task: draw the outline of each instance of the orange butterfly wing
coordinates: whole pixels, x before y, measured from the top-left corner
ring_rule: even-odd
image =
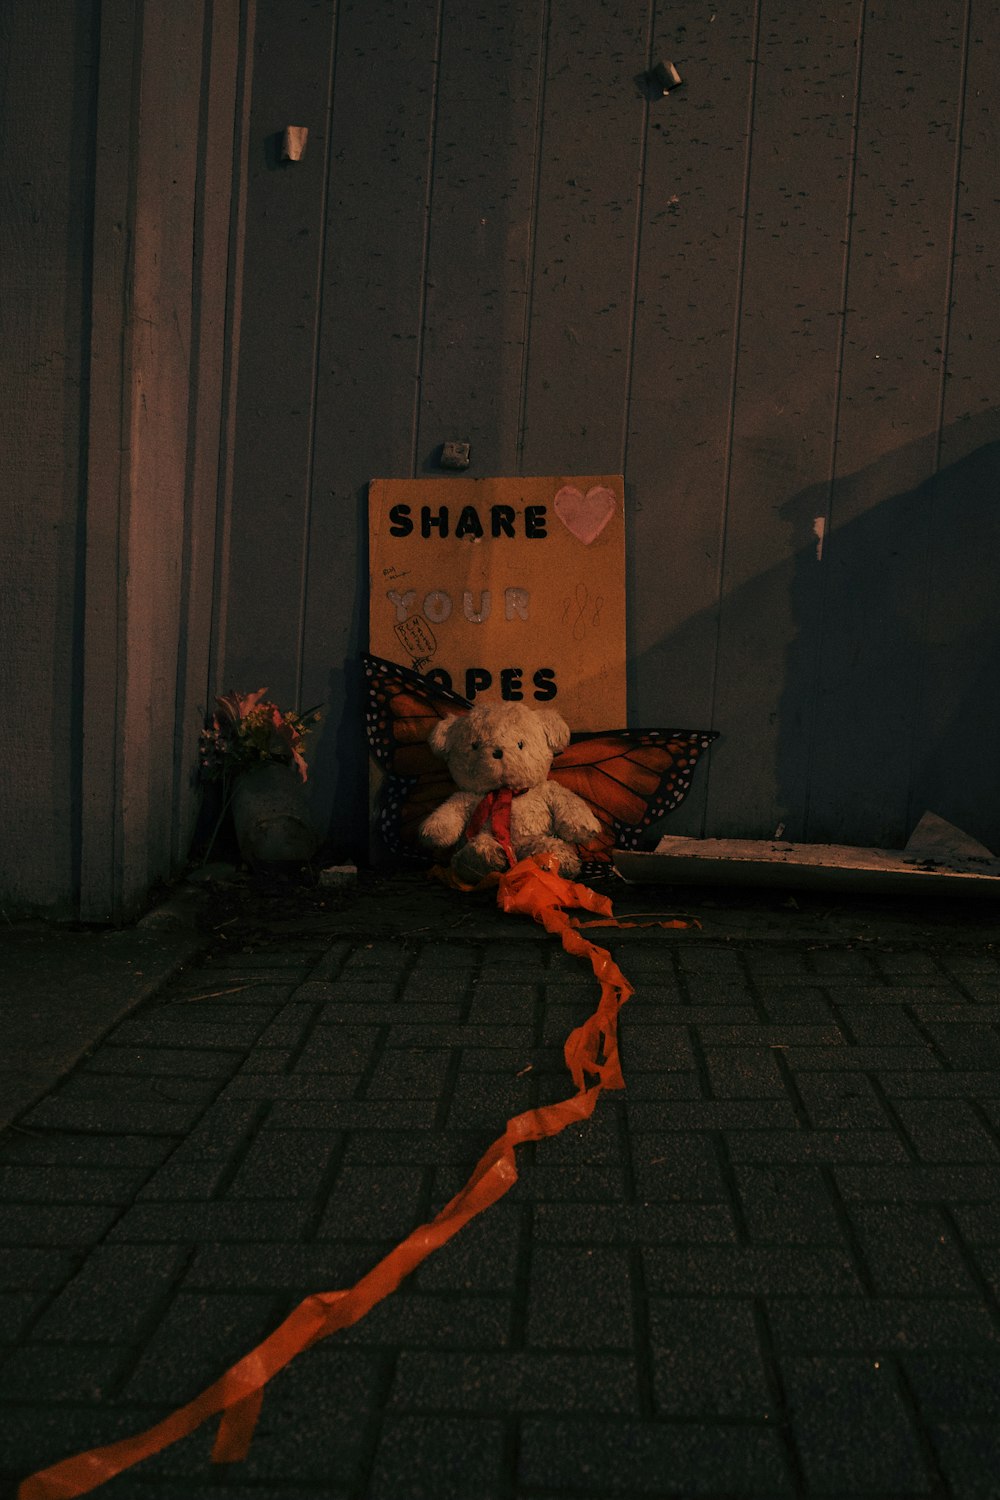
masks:
[[[680,804],[688,792],[699,757],[718,734],[713,731],[664,730],[619,730],[574,736],[569,747],[555,758],[549,775],[589,804],[602,826],[601,835],[580,850],[586,868],[609,865],[613,847],[636,848],[646,828]]]
[[[379,828],[391,852],[417,849],[419,824],[456,789],[442,760],[432,752],[426,742],[436,722],[470,710],[469,701],[414,671],[370,654],[362,658],[368,686],[366,732],[372,755],[385,775],[381,793]]]
[[[700,755],[717,736],[715,731],[661,730],[622,730],[574,735],[569,747],[554,759],[550,776],[588,802],[601,824],[601,835],[580,850],[588,876],[608,870],[613,847],[636,848],[645,829],[684,800]],[[363,658],[369,688],[366,727],[371,752],[385,774],[379,827],[390,851],[417,851],[419,823],[456,789],[442,761],[431,752],[426,741],[437,721],[469,711],[471,703],[427,677],[378,657],[367,655]]]

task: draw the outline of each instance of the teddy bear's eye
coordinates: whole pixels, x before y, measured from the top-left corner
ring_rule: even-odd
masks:
[[[477,741],[472,743],[471,747],[473,751],[478,751],[481,747],[481,742]]]
[[[519,749],[523,749],[524,747],[524,742],[522,741],[518,741],[517,744],[517,748]]]

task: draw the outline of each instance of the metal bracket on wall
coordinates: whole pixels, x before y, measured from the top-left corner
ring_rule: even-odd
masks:
[[[305,152],[309,131],[307,126],[289,126],[284,128],[281,138],[281,159],[288,161],[299,161]]]
[[[661,96],[666,96],[673,90],[681,86],[684,82],[675,65],[669,61],[661,61],[648,73],[647,78],[652,90],[656,92]]]
[[[469,442],[453,441],[444,441],[439,462],[442,468],[463,469],[470,467],[470,446]]]

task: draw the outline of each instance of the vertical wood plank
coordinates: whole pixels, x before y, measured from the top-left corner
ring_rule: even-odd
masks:
[[[828,571],[823,645],[818,670],[808,829],[811,838],[899,846],[905,841],[925,602],[930,490],[927,482],[936,465],[951,245],[956,129],[961,110],[964,4],[924,8],[921,24],[903,28],[895,14],[873,7],[866,14],[857,165],[834,488],[826,553]],[[860,748],[845,754],[845,741]]]
[[[516,471],[526,328],[526,310],[544,0],[514,0],[498,8],[469,7],[465,0],[446,0],[442,13],[440,75],[437,102],[416,468],[438,473],[439,444],[450,438],[471,442],[473,471],[480,476],[510,474]]]
[[[241,38],[239,0],[218,0],[208,8],[203,46],[202,95],[197,144],[197,176],[194,221],[194,300],[190,363],[191,413],[181,574],[180,629],[178,642],[171,863],[176,868],[186,859],[198,812],[197,761],[198,733],[204,721],[208,699],[220,462],[226,374],[225,343],[233,166]]]
[[[3,284],[0,300],[0,369],[4,416],[3,464],[0,473],[0,554],[5,569],[0,597],[0,681],[5,709],[1,739],[4,770],[0,790],[3,851],[0,861],[0,904],[9,919],[23,912],[75,916],[80,808],[79,760],[82,599],[80,506],[85,474],[87,339],[95,113],[96,21],[93,5],[50,7],[14,0],[0,8],[0,134],[4,142],[0,244]]]
[[[628,378],[639,177],[645,113],[643,90],[637,82],[648,64],[648,9],[614,0],[551,0],[539,180],[520,472],[537,474],[622,472],[624,442],[624,398]]]
[[[188,0],[183,6],[146,5],[143,18],[143,51],[137,163],[132,301],[129,332],[132,377],[126,601],[127,656],[121,808],[123,827],[121,890],[125,909],[143,900],[152,882],[171,870],[176,696],[191,385],[193,239],[197,158],[197,103],[201,93],[203,4]]]
[[[718,634],[718,586],[724,526],[734,335],[742,266],[743,206],[753,80],[754,6],[743,3],[701,9],[696,22],[680,23],[673,6],[657,5],[652,59],[674,62],[685,81],[680,89],[650,104],[636,296],[634,351],[628,397],[629,423],[626,468],[630,501],[628,515],[630,712],[633,724],[709,726]],[[703,767],[684,805],[670,816],[669,832],[701,832],[708,778]]]
[[[926,624],[920,640],[921,683],[913,751],[914,777],[907,822],[911,826],[929,807],[994,848],[1000,848],[1000,806],[996,794],[998,746],[1000,739],[1000,599],[995,562],[1000,553],[1000,519],[995,498],[1000,490],[1000,412],[996,376],[1000,363],[1000,300],[997,295],[1000,229],[996,206],[996,168],[1000,150],[1000,130],[995,103],[995,62],[1000,46],[1000,12],[990,5],[970,4],[964,107],[956,147],[955,216],[938,473],[931,489],[930,542]]]
[[[83,920],[108,921],[121,908],[123,777],[126,675],[125,538],[129,498],[131,395],[131,349],[127,324],[134,249],[131,230],[135,209],[135,124],[141,66],[141,8],[137,0],[102,0],[96,125],[86,505],[81,772],[80,916]]]
[[[848,212],[859,0],[838,0],[804,22],[797,6],[769,0],[761,6],[742,298],[739,316],[714,723],[723,735],[710,765],[708,831],[717,835],[769,836],[783,822],[788,838],[802,837],[806,794],[805,748],[822,563],[814,529],[817,515],[825,518],[831,462],[844,257],[843,228]]]
[[[339,20],[333,102],[328,221],[317,373],[315,448],[301,692],[302,706],[325,703],[325,720],[310,750],[310,791],[317,819],[342,845],[361,856],[367,847],[367,749],[364,743],[360,654],[367,644],[367,485],[375,476],[406,476],[412,472],[418,400],[431,144],[437,83],[438,3],[430,0],[401,9],[398,0],[367,0],[343,4]]]
[[[258,0],[255,19],[253,88],[240,335],[239,389],[226,580],[227,609],[222,654],[224,687],[245,691],[263,687],[285,707],[293,706],[297,694],[313,439],[315,362],[324,226],[330,103],[330,73],[336,14],[331,0]],[[280,134],[287,125],[305,125],[310,132],[304,156],[298,163],[280,159]]]

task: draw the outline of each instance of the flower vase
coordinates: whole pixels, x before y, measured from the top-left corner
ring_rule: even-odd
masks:
[[[319,842],[299,775],[294,767],[280,762],[269,762],[242,772],[236,780],[231,803],[233,822],[241,855],[249,863],[305,862],[316,852]]]

